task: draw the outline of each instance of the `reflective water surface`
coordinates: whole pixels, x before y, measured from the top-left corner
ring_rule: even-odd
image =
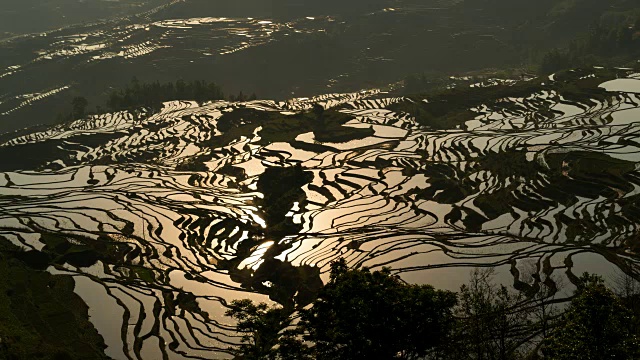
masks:
[[[12,139],[0,145],[0,231],[0,238],[30,250],[46,251],[58,260],[47,271],[74,275],[77,292],[90,307],[90,319],[108,344],[107,354],[117,359],[180,358],[226,359],[228,347],[240,341],[230,320],[223,316],[228,302],[239,299],[306,305],[327,275],[329,262],[343,256],[351,266],[390,267],[407,281],[456,290],[466,280],[470,267],[494,266],[506,283],[521,281],[519,270],[532,265],[542,278],[568,279],[567,285],[585,270],[607,275],[619,272],[638,275],[637,239],[639,226],[640,86],[631,73],[629,78],[600,83],[611,92],[596,98],[570,96],[554,85],[558,78],[522,97],[501,98],[467,110],[471,116],[445,129],[420,124],[410,109],[426,99],[395,97],[376,91],[328,95],[282,102],[262,100],[239,103],[168,102],[160,113],[124,112],[96,116]],[[203,19],[196,24],[163,23],[157,26],[202,26]],[[272,26],[255,22],[252,27]]]

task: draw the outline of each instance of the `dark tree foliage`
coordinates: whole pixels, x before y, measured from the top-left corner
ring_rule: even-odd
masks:
[[[490,269],[481,270],[477,269],[472,272],[469,284],[462,286],[459,295],[459,303],[456,308],[457,325],[453,332],[452,340],[443,346],[443,358],[449,359],[506,360],[524,359],[530,350],[529,342],[536,332],[532,319],[532,312],[523,310],[522,304],[526,301],[525,296],[520,292],[511,291],[504,286],[496,286],[493,282],[494,272]]]
[[[56,117],[56,123],[60,124],[72,121],[76,119],[80,119],[86,116],[87,114],[86,110],[89,103],[85,97],[77,96],[72,99],[71,104],[71,108],[70,112],[58,113]]]
[[[263,303],[256,305],[250,300],[233,300],[230,309],[225,313],[238,321],[237,330],[242,333],[242,345],[232,350],[237,359],[248,360],[309,360],[314,359],[312,350],[301,341],[302,331],[300,327],[290,326],[292,321],[291,313],[282,308],[270,307]]]
[[[588,360],[613,359],[640,359],[640,342],[637,335],[633,333],[633,315],[622,303],[618,297],[604,285],[601,277],[585,274],[581,278],[581,282],[569,307],[564,314],[561,325],[554,330],[548,338],[544,340],[543,352],[547,358],[561,360],[583,359]]]
[[[37,259],[38,255],[33,254],[25,256],[21,250],[10,242],[2,241],[0,245],[0,323],[0,359],[7,360],[106,360],[110,359],[104,352],[106,346],[103,338],[89,321],[89,309],[82,299],[74,292],[74,278],[67,275],[54,275],[42,270],[48,265],[40,265],[47,256],[43,254]]]
[[[106,105],[109,110],[116,111],[133,109],[144,107],[154,110],[159,110],[164,102],[172,100],[194,100],[198,102],[203,102],[224,99],[224,95],[220,87],[214,83],[208,83],[205,81],[198,81],[186,82],[183,80],[179,80],[175,83],[168,83],[162,84],[158,81],[150,83],[140,83],[135,77],[128,86],[121,90],[114,90],[109,94],[109,98]]]
[[[300,320],[295,327],[291,326],[291,317],[281,308],[268,308],[266,304],[254,305],[250,300],[236,301],[228,314],[239,321],[238,329],[245,334],[238,352],[238,359],[406,359],[419,359],[437,346],[445,342],[454,324],[453,307],[456,303],[456,296],[453,292],[437,290],[427,285],[408,285],[385,269],[381,271],[349,270],[344,259],[332,264],[330,280],[320,292],[312,307],[299,310]]]
[[[74,97],[72,101],[72,117],[75,119],[81,118],[85,116],[86,109],[88,105],[88,100],[84,97]]]
[[[640,29],[640,17],[634,18],[630,16],[620,16],[612,18],[603,18],[591,26],[585,36],[577,40],[572,41],[566,49],[555,48],[548,51],[541,59],[540,68],[541,73],[550,73],[567,68],[601,64],[606,63],[607,59],[624,58],[632,58],[640,54],[640,38],[636,35]]]
[[[244,94],[243,91],[239,91],[238,95],[231,95],[229,96],[229,100],[233,102],[237,102],[248,101],[257,100],[257,96],[254,92],[249,96]]]
[[[238,359],[264,359],[275,358],[277,355],[277,351],[272,349],[279,339],[279,332],[288,320],[288,315],[282,308],[269,308],[266,304],[262,303],[256,305],[249,299],[232,301],[231,307],[225,314],[231,317],[238,321],[237,330],[242,333],[242,344],[234,351]]]
[[[388,269],[372,272],[365,270],[349,270],[344,259],[332,264],[330,280],[320,292],[319,297],[310,309],[301,313],[301,325],[307,332],[306,339],[314,343],[314,350],[318,359],[413,359],[425,356],[427,352],[442,343],[449,333],[454,324],[453,307],[456,303],[456,296],[453,292],[437,290],[428,285],[407,285],[399,277],[391,275]]]
[[[432,286],[406,284],[387,269],[376,271],[348,269],[343,259],[332,264],[330,280],[320,291],[312,306],[301,309],[269,307],[265,304],[254,305],[250,300],[234,301],[227,314],[238,320],[238,329],[243,333],[242,344],[235,352],[238,359],[296,360],[383,359],[498,360],[550,359],[559,360],[640,359],[640,341],[638,337],[638,310],[623,300],[632,301],[635,297],[624,283],[625,297],[620,298],[607,288],[600,277],[584,274],[574,297],[564,313],[558,316],[550,302],[540,315],[540,299],[493,284],[493,271],[475,269],[468,284],[462,287],[459,294],[436,290]],[[548,299],[554,288],[537,294]]]
[[[614,286],[612,290],[620,300],[624,306],[632,312],[634,316],[633,323],[633,332],[638,335],[640,335],[640,281],[629,275],[624,273],[619,275],[613,280]]]

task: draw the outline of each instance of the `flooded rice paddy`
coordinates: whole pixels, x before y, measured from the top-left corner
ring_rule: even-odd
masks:
[[[465,281],[470,269],[479,266],[496,267],[503,282],[526,287],[532,281],[562,281],[566,290],[583,271],[638,276],[637,240],[640,223],[640,79],[630,71],[622,79],[610,79],[588,74],[556,76],[528,93],[502,97],[464,109],[469,116],[437,128],[420,121],[419,110],[432,100],[416,97],[394,97],[375,91],[326,95],[280,102],[264,100],[235,103],[220,101],[202,104],[186,101],[167,102],[157,114],[143,111],[103,114],[8,140],[0,145],[0,238],[26,250],[46,252],[55,262],[46,269],[52,273],[73,275],[76,293],[88,304],[90,319],[107,344],[106,354],[116,359],[228,358],[228,347],[240,341],[232,322],[223,315],[230,301],[243,298],[299,306],[307,305],[326,277],[330,262],[343,256],[351,267],[389,268],[407,281],[456,290]],[[558,85],[562,81],[590,81],[593,98]],[[524,267],[533,268],[538,276],[523,278]],[[255,23],[256,29],[272,25]],[[165,26],[195,26],[170,23]]]

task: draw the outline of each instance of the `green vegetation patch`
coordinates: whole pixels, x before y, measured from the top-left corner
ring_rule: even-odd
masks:
[[[36,270],[17,259],[15,255],[19,253],[19,249],[5,241],[1,241],[0,249],[0,358],[16,360],[72,360],[109,359],[104,353],[106,346],[103,339],[88,320],[88,306],[73,292],[74,282],[71,276],[61,275],[52,275],[44,271]]]

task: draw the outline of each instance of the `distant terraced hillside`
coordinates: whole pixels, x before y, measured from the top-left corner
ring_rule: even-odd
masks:
[[[84,23],[92,23],[111,20],[115,18],[122,18],[151,11],[159,10],[169,2],[164,0],[125,0],[107,1],[103,0],[91,1],[63,0],[4,0],[0,15],[0,39],[36,32],[43,32]]]
[[[424,73],[438,76],[484,70],[532,67],[549,48],[566,46],[575,37],[589,32],[589,25],[596,21],[633,25],[632,19],[637,13],[637,4],[629,0],[614,0],[609,7],[589,0],[559,2],[548,0],[537,2],[494,0],[473,0],[457,1],[437,0],[333,1],[328,2],[287,0],[268,1],[246,0],[238,2],[199,0],[166,0],[159,4],[147,1],[134,12],[79,24],[75,22],[47,31],[20,35],[0,41],[0,134],[39,124],[51,125],[59,114],[69,114],[71,101],[76,96],[87,97],[90,110],[103,103],[111,90],[123,88],[134,76],[143,82],[166,82],[204,80],[219,84],[227,94],[255,93],[264,98],[280,100],[331,92],[351,92],[366,88],[392,88],[409,74]],[[51,0],[40,5],[45,6],[68,0]],[[117,1],[122,6],[139,1]],[[115,7],[115,2],[96,1]],[[561,64],[560,68],[581,64]],[[631,40],[629,48],[638,48]],[[20,23],[20,16],[10,18]]]
[[[107,343],[106,354],[116,359],[185,358],[215,359],[228,357],[228,347],[239,340],[229,319],[222,315],[232,299],[251,298],[298,306],[307,305],[326,278],[329,262],[343,256],[350,266],[389,267],[406,281],[456,289],[474,266],[495,266],[501,280],[521,288],[564,279],[563,291],[570,292],[577,275],[586,270],[607,276],[622,272],[639,278],[638,236],[640,229],[640,75],[637,69],[590,69],[568,71],[526,81],[493,81],[461,86],[430,97],[391,97],[378,91],[326,95],[287,101],[211,102],[172,101],[157,113],[142,110],[95,116],[4,141],[0,146],[0,237],[34,255],[22,257],[25,264],[75,278],[75,292],[88,304],[90,320]],[[520,276],[524,268],[533,265],[538,277]]]

